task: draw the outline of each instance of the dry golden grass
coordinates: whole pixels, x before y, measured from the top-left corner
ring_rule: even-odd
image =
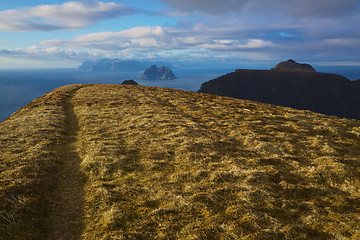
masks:
[[[52,189],[55,184],[53,175],[57,172],[57,167],[62,159],[58,159],[59,151],[63,143],[65,115],[63,107],[64,100],[72,90],[77,88],[77,86],[68,86],[47,94],[31,103],[0,124],[0,239],[43,239],[46,235],[49,225],[49,219],[48,204],[51,197]]]
[[[79,127],[76,144],[81,161],[81,168],[86,177],[84,210],[85,214],[83,239],[360,239],[360,122],[248,101],[161,88],[116,85],[68,86],[50,94],[57,96],[56,101],[49,97],[37,100],[38,105],[21,111],[0,125],[1,202],[0,233],[10,234],[24,226],[30,237],[36,231],[38,240],[46,236],[46,228],[34,228],[46,222],[47,207],[37,213],[40,196],[50,193],[52,174],[55,170],[59,148],[64,138],[64,113],[61,107],[64,98],[77,87],[72,100]],[[23,211],[24,220],[13,221],[11,216],[17,216]],[[23,175],[23,167],[28,167],[27,174]],[[39,129],[46,129],[51,132],[43,132]],[[41,143],[41,152],[36,146]],[[23,198],[27,199],[26,204],[22,204]],[[17,203],[11,200],[14,195]]]

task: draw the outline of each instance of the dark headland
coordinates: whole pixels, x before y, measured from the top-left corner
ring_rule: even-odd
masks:
[[[311,65],[298,63],[292,60],[288,60],[280,63],[270,70],[253,70],[239,69],[234,72],[227,74],[202,84],[199,92],[250,100],[282,106],[291,107],[304,110],[310,110],[315,112],[347,118],[360,119],[360,86],[359,81],[351,81],[344,77],[336,74],[318,73]]]

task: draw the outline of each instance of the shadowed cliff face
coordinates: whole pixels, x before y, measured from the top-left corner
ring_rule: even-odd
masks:
[[[202,84],[199,92],[231,97],[251,100],[299,109],[304,109],[325,114],[348,118],[360,119],[360,84],[357,82],[352,82],[343,76],[332,74],[319,73],[308,71],[301,71],[257,70],[236,70],[235,72],[227,74],[218,78]]]

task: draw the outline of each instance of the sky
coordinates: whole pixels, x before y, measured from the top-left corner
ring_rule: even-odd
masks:
[[[205,0],[104,0],[100,1],[90,0],[77,1],[43,0],[1,0],[0,11],[0,69],[15,68],[61,68],[76,67],[86,60],[93,60],[101,58],[146,60],[209,66],[220,65],[258,65],[292,59],[297,61],[326,66],[360,66],[360,0]]]

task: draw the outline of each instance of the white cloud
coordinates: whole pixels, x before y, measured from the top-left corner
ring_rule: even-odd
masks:
[[[260,39],[248,39],[246,43],[242,43],[236,40],[214,40],[213,43],[207,44],[203,44],[202,46],[207,49],[214,50],[239,51],[244,50],[249,49],[247,50],[262,49],[268,47],[276,47],[274,46],[276,45],[269,41],[267,41]]]
[[[276,15],[280,14],[294,16],[294,17],[313,16],[332,16],[346,15],[350,12],[354,12],[359,6],[359,0],[293,0],[290,1],[282,0],[220,0],[160,0],[164,3],[172,7],[175,11],[179,11],[185,13],[201,13],[211,15],[220,15],[225,13],[248,14],[259,14]]]
[[[239,34],[239,30],[235,28],[231,29],[214,29],[196,26],[192,29],[182,29],[156,26],[154,27],[137,27],[122,31],[114,32],[105,32],[88,34],[76,37],[70,40],[52,40],[39,42],[42,46],[62,46],[74,48],[84,48],[104,50],[115,50],[128,49],[148,51],[190,49],[200,49],[204,48],[212,51],[257,49],[274,46],[274,44],[267,40],[245,38],[241,40],[233,38]]]
[[[340,19],[324,17],[320,19],[306,18],[301,19],[287,18],[272,18],[253,16],[218,16],[211,18],[202,18],[202,22],[191,24],[180,24],[170,27],[159,26],[147,27],[141,26],[119,31],[93,33],[79,36],[69,39],[52,39],[40,42],[37,47],[16,50],[6,49],[0,50],[0,55],[15,56],[23,54],[30,57],[39,58],[57,59],[61,58],[82,60],[88,58],[92,59],[104,57],[113,58],[159,58],[163,57],[177,60],[185,59],[189,60],[200,59],[235,59],[239,58],[253,60],[282,60],[292,58],[304,61],[318,61],[329,60],[335,57],[340,61],[357,61],[360,54],[360,48],[359,44],[360,30],[354,23],[360,21],[360,14],[354,14],[350,17]]]
[[[86,2],[66,2],[61,5],[42,5],[34,7],[15,10],[0,11],[0,30],[12,32],[23,31],[43,31],[63,29],[68,30],[73,30],[83,28],[103,19],[114,18],[123,15],[133,14],[134,10],[126,6],[111,2],[108,3],[104,2],[95,2],[90,1]]]
[[[354,61],[359,53],[359,42],[355,36],[357,32],[352,33],[345,37],[340,37],[334,38],[335,33],[327,34],[323,27],[322,32],[312,29],[316,24],[302,28],[298,27],[276,26],[271,25],[260,28],[247,28],[240,26],[214,27],[210,27],[203,24],[197,24],[190,28],[172,27],[163,27],[159,26],[151,27],[138,27],[116,32],[102,32],[83,35],[67,40],[51,40],[39,42],[40,46],[76,49],[78,52],[87,51],[96,52],[100,55],[116,57],[123,54],[134,56],[169,56],[183,58],[185,55],[190,58],[194,56],[223,57],[227,56],[231,57],[235,55],[269,58],[272,56],[277,59],[295,58],[310,59],[322,59],[336,56],[344,60],[346,59]],[[321,24],[315,27],[316,30],[322,25]],[[312,36],[306,39],[306,35]],[[284,38],[284,32],[287,34]]]
[[[192,28],[184,29],[173,27],[163,27],[159,26],[151,27],[138,27],[116,32],[104,32],[82,35],[69,40],[55,39],[40,42],[38,46],[32,46],[27,48],[17,49],[0,49],[0,56],[5,57],[23,58],[54,61],[62,59],[75,60],[80,62],[89,59],[93,59],[105,57],[112,58],[168,58],[176,60],[187,59],[198,59],[215,58],[219,59],[228,56],[233,56],[242,52],[243,56],[251,57],[256,56],[266,56],[268,59],[268,54],[260,54],[259,50],[267,48],[275,47],[272,42],[258,38],[239,38],[239,33],[240,29],[234,28],[218,29],[197,25]]]
[[[66,59],[80,60],[87,59],[91,55],[85,51],[77,51],[73,49],[69,48],[63,48],[55,47],[45,48],[37,46],[30,46],[32,47],[24,48],[8,49],[0,48],[0,56],[7,57],[24,58],[35,59],[61,60]]]

